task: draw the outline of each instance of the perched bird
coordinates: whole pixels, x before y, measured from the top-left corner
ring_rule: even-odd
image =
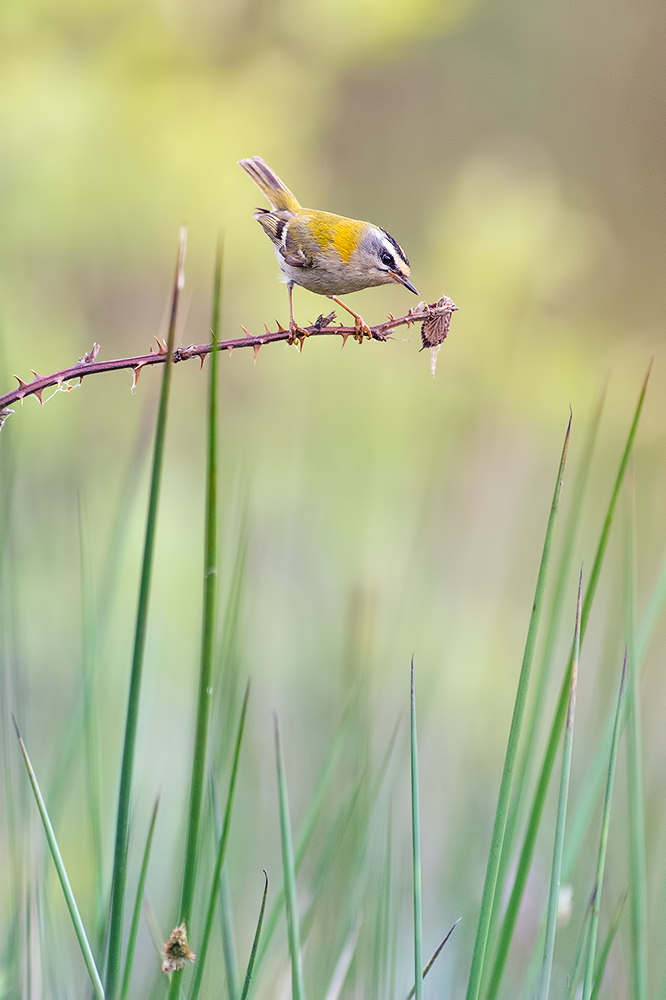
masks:
[[[338,296],[381,284],[398,282],[417,295],[417,290],[409,280],[410,264],[402,248],[387,232],[374,224],[303,207],[262,158],[258,156],[238,161],[271,203],[272,209],[257,208],[254,215],[274,245],[277,259],[289,293],[290,331],[292,340],[308,333],[295,323],[293,311],[293,285],[297,284],[311,291],[329,297],[355,318],[355,337],[360,342],[371,333],[361,316],[340,300]]]

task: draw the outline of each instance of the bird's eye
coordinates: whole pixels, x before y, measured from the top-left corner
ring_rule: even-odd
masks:
[[[395,263],[393,258],[390,253],[386,252],[382,254],[381,260],[384,265],[391,268],[395,267]]]

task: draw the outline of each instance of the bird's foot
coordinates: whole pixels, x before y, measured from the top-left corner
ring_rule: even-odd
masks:
[[[354,337],[360,345],[365,337],[372,340],[372,335],[370,330],[360,315],[355,315],[355,328]]]
[[[364,338],[372,339],[371,331],[361,316],[334,295],[327,296],[348,312],[355,319],[355,325],[354,338],[361,344]]]
[[[293,320],[290,320],[289,331],[288,344],[293,345],[300,342],[302,347],[303,339],[309,335],[309,330],[304,328],[299,327],[297,323]]]

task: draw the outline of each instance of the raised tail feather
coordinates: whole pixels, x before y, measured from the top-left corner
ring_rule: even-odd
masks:
[[[249,175],[271,203],[273,209],[277,211],[296,211],[300,206],[296,198],[277,176],[261,157],[256,156],[251,158],[237,161]]]

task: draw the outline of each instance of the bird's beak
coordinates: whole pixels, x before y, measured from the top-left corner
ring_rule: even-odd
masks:
[[[402,284],[416,295],[420,294],[411,282],[403,275],[397,271],[392,270],[389,272],[395,281]]]

